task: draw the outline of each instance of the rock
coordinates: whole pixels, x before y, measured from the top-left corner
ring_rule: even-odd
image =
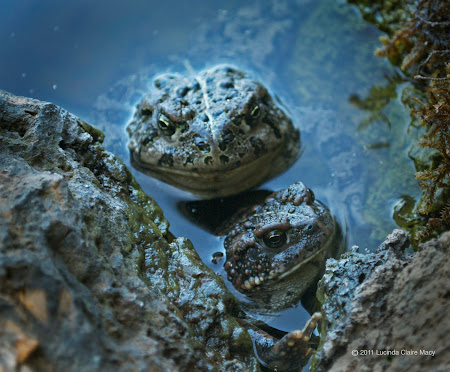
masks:
[[[85,371],[89,370],[142,371],[211,371],[258,370],[249,336],[233,317],[238,311],[238,304],[219,278],[202,263],[189,241],[183,238],[174,239],[168,231],[169,224],[154,201],[143,193],[121,161],[102,147],[103,134],[65,110],[52,104],[13,95],[0,90],[0,371],[31,370]]]
[[[339,260],[328,260],[325,276],[319,284],[320,299],[324,302],[323,313],[325,320],[326,336],[313,364],[315,371],[423,371],[427,370],[446,371],[450,370],[450,321],[448,315],[450,295],[450,257],[449,253],[450,239],[450,232],[443,234],[439,240],[433,240],[421,245],[420,250],[413,255],[404,253],[408,243],[406,234],[401,230],[394,230],[375,254],[359,254],[354,249]]]

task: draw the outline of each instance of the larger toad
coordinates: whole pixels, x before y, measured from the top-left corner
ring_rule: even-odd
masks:
[[[297,182],[285,189],[269,195],[263,203],[240,213],[220,233],[226,236],[224,242],[226,254],[225,270],[229,280],[237,290],[245,294],[251,301],[242,305],[247,311],[246,323],[255,324],[247,315],[252,314],[264,314],[273,313],[296,304],[310,286],[316,282],[324,268],[326,259],[335,255],[342,245],[342,236],[335,220],[326,207],[314,198],[314,194],[302,182]],[[254,326],[250,326],[250,331],[260,362],[271,369],[280,371],[296,370],[307,362],[314,346],[310,341],[311,334],[320,318],[320,313],[315,313],[303,329],[291,332],[281,337],[271,335]]]
[[[176,74],[165,74],[156,78],[150,91],[139,103],[133,119],[126,128],[130,138],[128,145],[134,166],[143,171],[170,184],[206,198],[219,197],[238,193],[257,185],[285,170],[296,160],[300,146],[300,134],[291,121],[274,101],[266,89],[259,83],[247,78],[243,72],[228,66],[218,66],[193,76],[184,76]]]

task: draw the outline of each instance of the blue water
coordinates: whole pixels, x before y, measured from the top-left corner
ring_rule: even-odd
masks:
[[[405,136],[410,115],[401,102],[403,83],[395,87],[395,95],[381,111],[391,120],[391,127],[380,119],[366,130],[358,129],[360,123],[370,114],[352,104],[349,97],[356,94],[363,98],[375,84],[384,85],[398,72],[387,62],[372,55],[379,42],[380,32],[363,21],[356,10],[341,0],[255,1],[193,0],[189,2],[172,0],[158,1],[139,0],[127,1],[2,0],[0,6],[0,88],[16,94],[53,102],[67,109],[105,132],[105,146],[129,165],[124,126],[132,115],[134,106],[155,74],[168,71],[186,72],[186,64],[197,70],[219,63],[231,63],[265,84],[283,103],[302,134],[303,154],[294,166],[285,173],[260,187],[270,190],[281,189],[298,180],[305,182],[336,216],[345,231],[349,247],[354,244],[372,251],[395,226],[392,216],[393,205],[404,193],[416,196],[419,191],[413,177],[414,168],[407,156],[408,140],[397,145],[399,136]],[[175,235],[190,238],[206,264],[218,272],[222,266],[211,263],[212,253],[221,250],[221,240],[196,223],[186,219],[176,205],[196,198],[133,170],[134,175],[145,191],[161,205]],[[300,306],[274,321],[273,325],[285,330],[302,327],[308,315]],[[391,146],[371,150],[370,145],[382,140]],[[323,140],[332,132],[337,132],[330,145]],[[349,153],[336,161],[339,148]],[[400,181],[385,180],[387,174],[394,174]],[[342,175],[353,161],[350,175]],[[373,139],[373,129],[378,135]]]
[[[219,8],[224,9],[240,2],[217,0],[213,2],[194,0],[187,2],[171,0],[159,1],[137,0],[128,1],[108,0],[93,1],[83,0],[70,1],[48,0],[1,0],[0,5],[0,85],[2,89],[18,94],[54,102],[78,114],[84,114],[92,108],[92,103],[122,77],[136,71],[150,63],[158,62],[162,65],[167,64],[167,57],[171,54],[183,52],[187,45],[191,33],[199,22],[213,17]]]

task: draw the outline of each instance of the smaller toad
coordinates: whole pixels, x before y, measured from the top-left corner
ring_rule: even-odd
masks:
[[[250,304],[242,304],[251,314],[268,314],[276,312],[296,304],[311,285],[315,284],[323,271],[326,259],[336,254],[342,245],[342,236],[335,220],[326,207],[314,198],[314,194],[302,182],[297,182],[285,189],[269,195],[263,204],[240,213],[228,223],[221,233],[226,236],[224,242],[226,257],[224,267],[229,280],[238,291],[243,293],[251,300]],[[254,342],[257,353],[262,363],[270,368],[283,371],[301,367],[307,362],[313,350],[313,345],[310,341],[311,334],[320,318],[320,313],[314,313],[303,329],[290,332],[278,339],[258,327],[256,322],[247,316],[244,320],[249,327],[249,332]]]

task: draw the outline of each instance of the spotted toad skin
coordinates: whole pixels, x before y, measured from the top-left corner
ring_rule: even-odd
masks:
[[[297,158],[300,146],[300,135],[284,112],[274,101],[264,86],[250,79],[241,71],[233,67],[220,65],[192,76],[185,76],[178,74],[166,74],[156,77],[149,92],[138,105],[132,121],[126,126],[129,137],[128,145],[133,165],[139,169],[170,184],[206,198],[219,197],[238,193],[253,187],[287,169]]]

